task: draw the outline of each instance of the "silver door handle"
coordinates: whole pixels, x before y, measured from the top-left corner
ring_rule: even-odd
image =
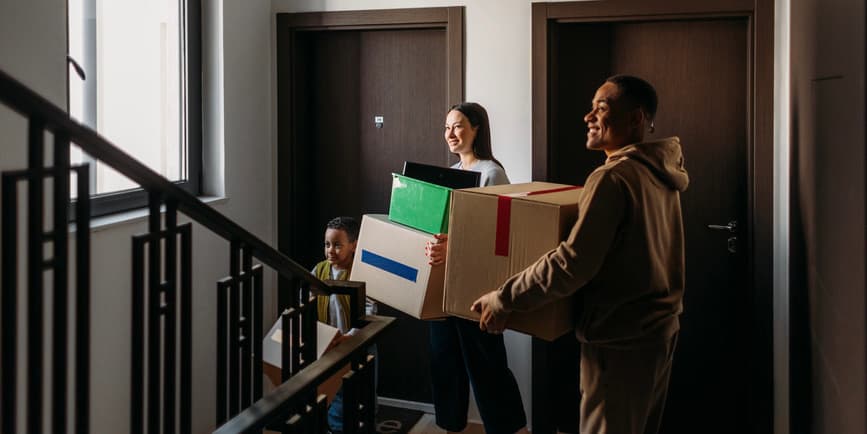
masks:
[[[710,229],[717,230],[723,230],[728,231],[732,233],[736,233],[737,231],[737,220],[732,220],[734,221],[730,221],[727,225],[715,225],[711,224],[706,226]]]

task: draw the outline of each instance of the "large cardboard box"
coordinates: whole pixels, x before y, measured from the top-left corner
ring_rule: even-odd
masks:
[[[363,216],[356,251],[349,280],[366,282],[366,291],[368,296],[416,318],[423,319],[441,318],[445,316],[442,310],[444,271],[444,264],[433,266],[428,264],[429,260],[425,253],[425,243],[434,240],[431,234],[389,221],[386,215],[369,214]]]
[[[535,182],[529,183],[454,190],[451,204],[449,243],[447,254],[444,309],[448,314],[478,321],[480,315],[470,311],[471,304],[484,293],[496,289],[511,276],[523,270],[567,237],[577,217],[577,204],[580,191],[578,187],[550,183]],[[512,313],[506,327],[547,340],[553,340],[574,329],[572,297],[570,297],[546,305],[532,312]]]
[[[451,189],[449,188],[397,174],[392,174],[393,180],[388,219],[431,234],[448,232],[448,220],[449,202]]]
[[[274,386],[281,384],[282,336],[282,318],[278,318],[269,331],[263,339],[263,372]],[[321,357],[326,351],[336,344],[339,330],[333,326],[317,321],[317,359]],[[327,402],[331,402],[342,384],[342,377],[351,369],[348,364],[330,377],[317,388],[319,394],[326,394]]]

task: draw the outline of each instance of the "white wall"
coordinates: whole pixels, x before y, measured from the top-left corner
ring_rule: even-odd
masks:
[[[206,116],[205,149],[213,149],[226,155],[206,155],[206,189],[211,193],[224,194],[228,199],[219,203],[216,208],[259,237],[275,246],[272,155],[270,84],[270,4],[266,1],[232,1],[204,0],[205,16],[205,84]],[[130,236],[146,230],[142,219],[109,225],[94,231],[92,237],[92,295],[91,432],[128,432],[130,364]],[[66,2],[62,0],[32,0],[0,2],[0,67],[62,108],[66,108]],[[215,408],[215,302],[215,280],[228,274],[228,244],[197,225],[193,230],[194,243],[193,382],[193,432],[209,432],[214,428]],[[26,122],[0,104],[0,170],[26,168]],[[266,312],[273,311],[266,293]]]

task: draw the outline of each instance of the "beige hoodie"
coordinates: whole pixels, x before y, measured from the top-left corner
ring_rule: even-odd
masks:
[[[507,280],[498,292],[505,312],[531,310],[553,300],[575,294],[576,308],[576,336],[583,342],[616,347],[631,347],[668,338],[678,331],[685,280],[684,269],[684,236],[679,193],[686,190],[688,182],[678,137],[626,146],[611,154],[605,163],[589,175],[578,203],[579,217],[567,239],[528,268]]]

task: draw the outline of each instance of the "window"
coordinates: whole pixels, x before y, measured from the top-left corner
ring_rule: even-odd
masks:
[[[70,57],[80,65],[84,80],[72,64],[68,75],[69,112],[72,117],[96,130],[114,144],[155,171],[195,194],[199,194],[201,163],[201,111],[200,0],[68,0],[68,40]],[[91,162],[90,182],[93,215],[101,215],[146,205],[147,197],[138,185],[99,161],[94,160],[74,146],[71,153],[72,163]]]

